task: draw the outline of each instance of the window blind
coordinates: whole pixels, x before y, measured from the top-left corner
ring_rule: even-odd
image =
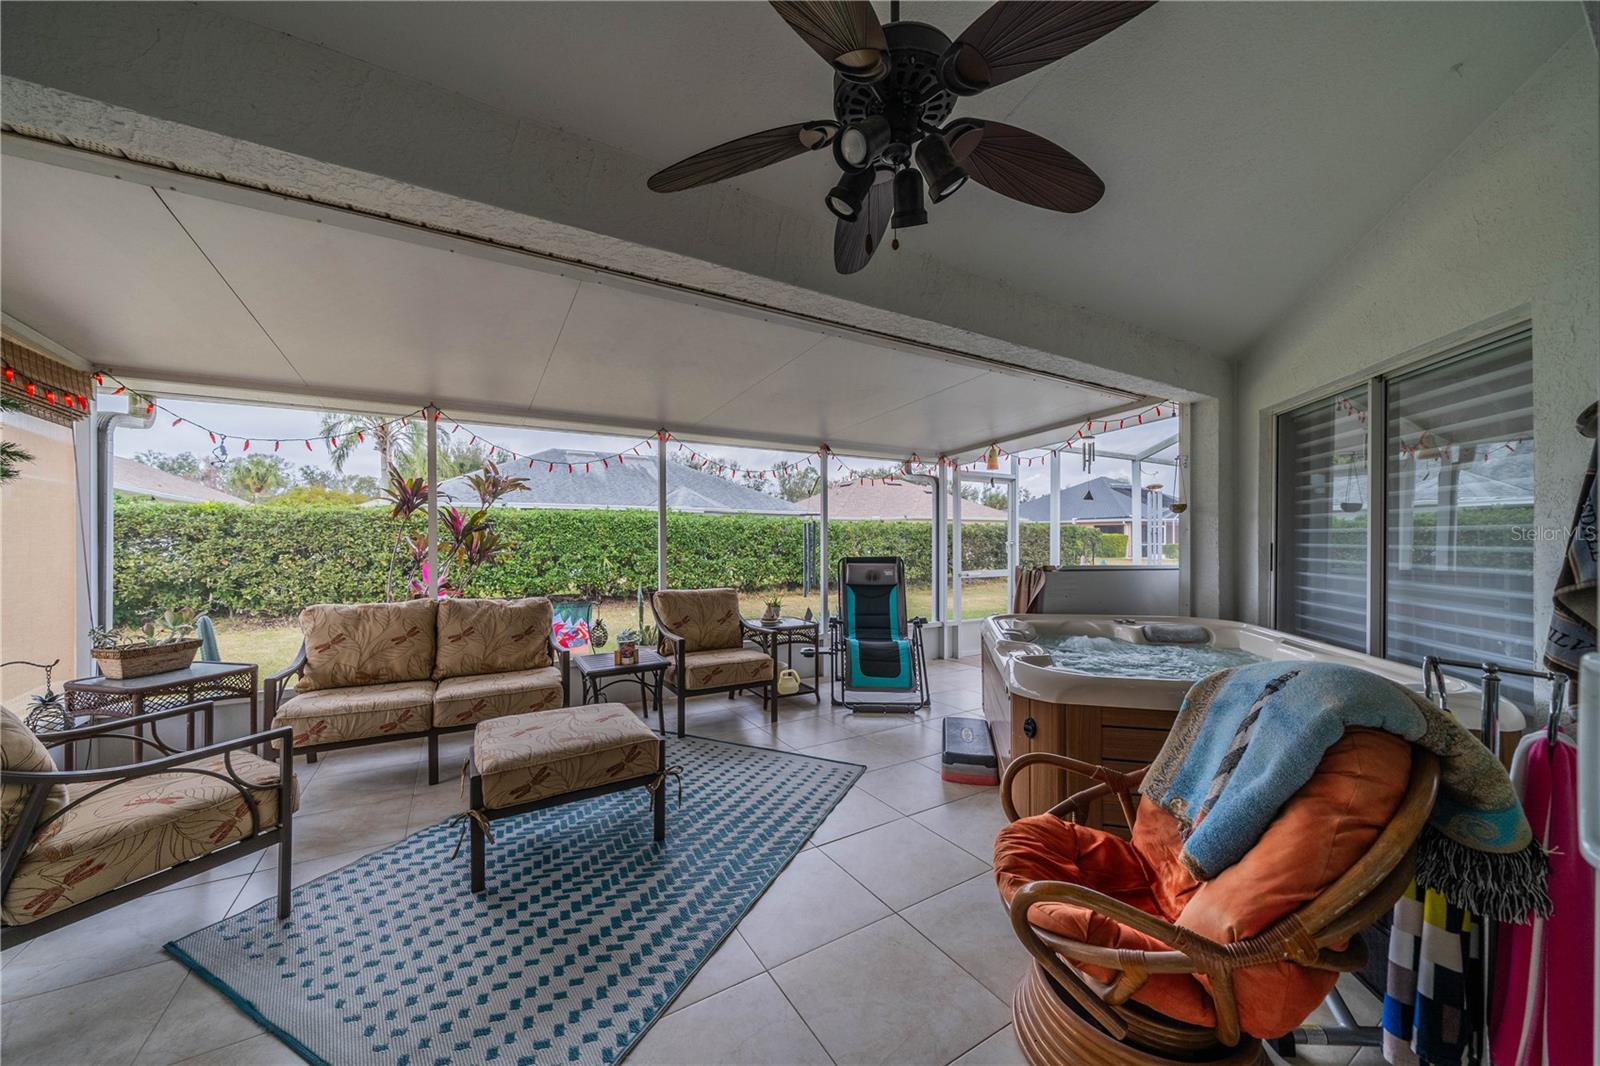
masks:
[[[1366,391],[1364,387],[1308,404],[1279,418],[1276,562],[1277,628],[1360,651],[1366,649],[1368,582],[1366,541],[1370,509],[1367,504],[1368,455],[1366,417]]]
[[[1535,665],[1533,622],[1534,497],[1533,390],[1531,338],[1526,332],[1449,361],[1390,379],[1387,383],[1386,457],[1385,614],[1383,655],[1399,661],[1418,664],[1428,654]],[[1525,706],[1531,701],[1531,683],[1507,679],[1505,695]]]

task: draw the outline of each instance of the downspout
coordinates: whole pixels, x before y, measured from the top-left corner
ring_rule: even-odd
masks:
[[[93,545],[95,599],[92,608],[94,625],[107,628],[112,626],[113,580],[111,548],[113,541],[114,461],[114,438],[118,427],[149,429],[154,425],[154,413],[96,413],[95,419],[94,488],[95,541]],[[130,399],[130,410],[135,404]]]

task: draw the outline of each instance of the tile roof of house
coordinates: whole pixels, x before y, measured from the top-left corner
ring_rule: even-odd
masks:
[[[1131,518],[1131,488],[1127,482],[1119,482],[1103,476],[1065,487],[1060,492],[1062,522],[1083,522],[1127,520]],[[1045,522],[1049,521],[1050,501],[1047,495],[1023,502],[1018,509],[1022,520]],[[1175,499],[1163,491],[1160,499],[1168,507]]]
[[[931,520],[933,512],[932,494],[935,490],[932,485],[919,482],[896,480],[892,481],[879,480],[871,482],[856,482],[829,487],[829,520],[894,519]],[[962,521],[1001,522],[1008,520],[1006,512],[968,500],[962,500]],[[809,511],[820,511],[820,494],[800,501],[798,506]]]
[[[114,460],[114,490],[131,495],[143,496],[168,502],[216,502],[245,505],[248,501],[219,489],[175,475],[132,459],[118,456]]]
[[[628,457],[620,462],[610,453],[549,449],[530,456],[531,462],[521,461],[505,464],[501,473],[526,479],[529,486],[500,498],[499,505],[521,508],[613,509],[657,507],[657,468],[655,456]],[[798,513],[803,509],[779,497],[717,475],[696,470],[677,462],[669,462],[667,504],[672,510],[724,513]],[[440,496],[459,504],[476,501],[476,496],[464,475],[440,482]],[[566,473],[567,464],[573,465],[576,473]]]

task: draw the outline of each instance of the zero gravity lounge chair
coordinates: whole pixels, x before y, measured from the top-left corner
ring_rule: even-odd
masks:
[[[904,562],[898,557],[849,557],[841,560],[839,576],[839,614],[829,619],[833,667],[831,702],[859,711],[914,712],[929,705],[922,628],[927,621],[920,617],[907,619]]]

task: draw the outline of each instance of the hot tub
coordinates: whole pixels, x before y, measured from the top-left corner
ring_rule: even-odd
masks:
[[[1050,751],[1125,771],[1148,765],[1158,752],[1191,683],[1218,668],[1261,660],[1338,662],[1366,669],[1420,692],[1423,687],[1420,669],[1262,627],[1231,621],[1164,616],[1116,617],[1058,614],[992,615],[982,625],[983,705],[1003,767],[1025,751]],[[1019,779],[1013,792],[1023,813],[1039,813],[1090,783],[1085,777],[1032,767]],[[1467,727],[1477,730],[1481,720],[1479,688],[1450,678],[1447,703]],[[1525,723],[1516,706],[1502,699],[1499,717],[1503,751],[1512,751]],[[1090,823],[1117,831],[1127,831],[1119,806],[1109,799],[1091,816]]]

